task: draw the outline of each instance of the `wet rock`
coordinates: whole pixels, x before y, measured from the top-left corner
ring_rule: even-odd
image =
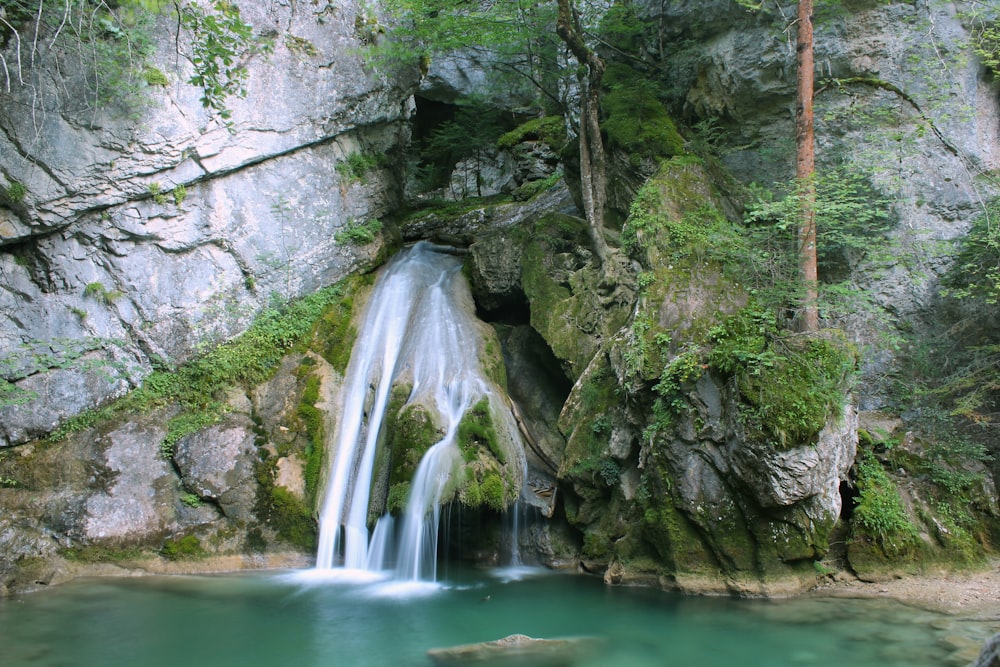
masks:
[[[969,667],[1000,667],[1000,633],[992,636],[984,645],[977,659]]]
[[[436,665],[470,665],[552,667],[573,665],[585,656],[591,656],[601,643],[593,638],[539,639],[516,633],[499,640],[451,647],[430,649],[427,654]]]

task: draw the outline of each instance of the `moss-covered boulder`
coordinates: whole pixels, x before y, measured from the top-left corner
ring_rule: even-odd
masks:
[[[564,486],[567,519],[584,533],[583,561],[615,582],[653,582],[686,590],[762,594],[801,589],[815,581],[814,561],[823,557],[841,509],[839,487],[853,461],[856,425],[846,392],[856,359],[852,348],[834,331],[812,337],[792,336],[782,330],[774,313],[757,303],[741,279],[742,229],[727,216],[728,203],[715,187],[709,166],[689,156],[666,161],[637,197],[623,232],[623,246],[639,265],[637,302],[628,306],[629,316],[607,335],[571,345],[566,323],[551,317],[589,288],[588,303],[601,303],[601,289],[585,283],[577,292],[551,279],[530,295],[550,315],[537,325],[558,355],[590,358],[565,404],[559,423],[568,441],[558,474]]]

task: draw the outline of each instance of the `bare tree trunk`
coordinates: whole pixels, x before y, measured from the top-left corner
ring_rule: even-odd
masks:
[[[571,0],[558,0],[557,33],[580,63],[587,68],[586,77],[581,76],[580,143],[580,154],[581,186],[584,210],[594,248],[603,267],[609,252],[603,231],[607,192],[607,162],[599,124],[601,85],[606,63],[584,42]]]
[[[796,162],[796,175],[801,193],[801,216],[797,231],[799,274],[804,291],[799,326],[802,331],[816,331],[819,327],[817,258],[815,212],[815,159],[813,102],[814,85],[813,27],[812,22],[813,0],[799,0],[798,8],[797,49]]]

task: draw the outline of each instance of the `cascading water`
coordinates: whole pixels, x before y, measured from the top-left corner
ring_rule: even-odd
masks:
[[[468,287],[460,272],[461,262],[452,255],[435,251],[432,245],[422,242],[396,256],[375,285],[348,367],[324,501],[321,509],[317,569],[331,569],[342,552],[344,568],[383,572],[394,564],[394,577],[399,580],[435,580],[440,505],[447,491],[454,491],[455,473],[463,463],[456,440],[460,420],[473,405],[486,398],[515,447],[522,480],[525,460],[515,422],[491,383],[482,375],[478,353],[479,336]],[[416,403],[436,409],[444,436],[424,454],[412,480],[405,510],[398,520],[387,514],[378,521],[370,542],[367,525],[373,468],[392,387],[403,378],[412,387],[406,404]]]

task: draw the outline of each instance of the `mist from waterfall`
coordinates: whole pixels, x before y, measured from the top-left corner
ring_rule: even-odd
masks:
[[[352,570],[384,571],[394,566],[393,577],[400,581],[435,580],[441,499],[452,489],[462,459],[456,439],[459,423],[471,407],[485,397],[515,435],[517,430],[504,403],[481,373],[478,351],[479,336],[468,286],[460,271],[461,260],[424,242],[400,252],[384,269],[369,300],[346,374],[321,513],[316,569],[333,569],[341,553],[343,567]],[[417,403],[437,411],[444,436],[424,454],[413,477],[404,513],[396,519],[387,514],[379,519],[369,541],[368,520],[374,463],[392,387],[403,382],[412,386],[406,405]]]

